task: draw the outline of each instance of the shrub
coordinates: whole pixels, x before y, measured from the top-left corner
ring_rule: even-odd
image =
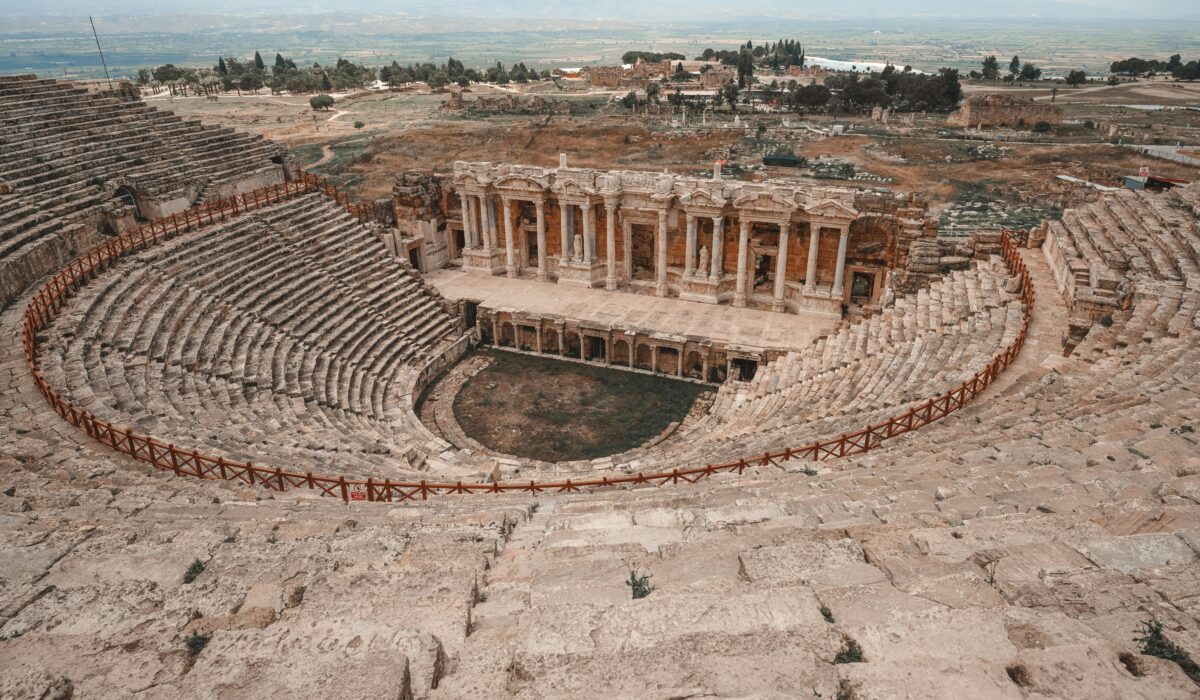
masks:
[[[834,662],[836,664],[858,663],[863,661],[863,654],[861,646],[853,639],[846,638],[842,647],[835,657]]]
[[[195,559],[189,566],[183,577],[183,584],[191,584],[205,569],[205,565],[200,559]]]
[[[189,655],[193,657],[199,654],[207,645],[211,638],[211,634],[202,634],[194,632],[186,638],[185,643]]]
[[[362,129],[365,125],[365,123],[361,121],[355,121],[354,124],[354,128],[357,129]]]
[[[1103,327],[1107,328],[1113,326],[1113,318],[1111,314],[1108,314],[1100,318],[1099,322]]]
[[[310,98],[310,107],[314,110],[329,110],[335,103],[334,98],[327,94],[321,94]]]
[[[1143,635],[1133,639],[1138,643],[1140,652],[1144,655],[1153,656],[1171,661],[1177,664],[1192,681],[1200,685],[1200,666],[1190,656],[1186,651],[1167,638],[1163,632],[1163,626],[1160,621],[1151,619],[1143,623],[1137,631]]]
[[[1047,122],[1043,121],[1039,121],[1034,125],[1032,130],[1037,133],[1047,133],[1051,131],[1051,124]]]
[[[632,598],[636,600],[645,598],[653,592],[654,587],[650,582],[650,574],[638,575],[636,569],[631,568],[629,572],[629,578],[625,584],[631,588]]]
[[[832,613],[830,609],[826,606],[822,604],[819,609],[820,612],[827,623],[834,623],[834,618]]]

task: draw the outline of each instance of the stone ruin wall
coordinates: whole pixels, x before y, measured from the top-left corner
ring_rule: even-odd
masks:
[[[939,265],[923,278],[902,273],[910,263],[916,241],[937,245],[937,218],[929,215],[925,194],[849,191],[860,217],[851,226],[851,244],[847,253],[847,264],[881,268],[885,274],[892,273],[892,283],[924,285],[934,277],[940,277],[943,269],[940,258],[954,253],[938,253]],[[425,247],[424,270],[436,269],[448,263],[451,255],[448,240],[461,226],[461,206],[450,175],[407,171],[398,175],[392,195],[400,242],[392,248],[396,251],[421,239]],[[792,280],[806,273],[810,228],[808,222],[793,222],[786,264],[787,274]],[[672,213],[667,249],[667,265],[682,268],[686,254],[686,213],[678,207]],[[561,256],[560,224],[562,211],[551,196],[544,211],[547,256]],[[729,214],[724,231],[721,267],[728,273],[737,267],[739,233],[736,213]],[[837,235],[822,235],[818,247],[818,276],[826,280],[834,275],[838,245]],[[536,225],[535,209],[530,202],[516,201],[517,217],[515,228],[531,234]],[[773,245],[777,233],[755,226],[751,238]],[[603,206],[595,208],[597,234],[602,241],[608,218]],[[626,254],[624,237],[618,234],[615,243],[616,258],[624,261]],[[646,231],[654,230],[650,218],[644,226]],[[916,248],[918,257],[929,248]],[[707,238],[701,235],[701,242],[709,248]],[[577,219],[576,231],[583,228]],[[605,244],[597,242],[602,253]]]
[[[462,90],[451,90],[449,99],[440,108],[445,111],[458,112],[468,111],[493,114],[500,113],[523,114],[547,114],[570,115],[570,102],[563,100],[549,99],[534,95],[523,100],[512,94],[496,97],[487,97],[481,96],[472,101],[465,100]]]
[[[965,100],[959,110],[950,115],[947,121],[948,125],[967,127],[1007,127],[1011,128],[1030,127],[1041,122],[1057,125],[1062,123],[1062,110],[1055,105],[1003,95],[990,94],[970,97]]]

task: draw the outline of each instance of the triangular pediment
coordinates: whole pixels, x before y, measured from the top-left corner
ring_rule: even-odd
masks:
[[[839,201],[831,199],[826,199],[806,208],[806,212],[811,216],[824,219],[847,220],[857,219],[858,213],[854,208]]]
[[[758,192],[744,195],[735,199],[734,206],[740,209],[785,213],[789,213],[795,210],[796,204],[779,194],[766,192]]]
[[[530,176],[515,174],[509,174],[501,177],[494,182],[493,186],[499,189],[518,190],[532,192],[542,192],[548,188],[548,184]]]

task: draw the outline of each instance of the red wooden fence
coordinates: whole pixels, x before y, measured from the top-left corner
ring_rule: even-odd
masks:
[[[38,333],[49,325],[72,294],[97,273],[128,252],[140,250],[185,232],[312,191],[320,191],[363,221],[370,217],[369,205],[349,203],[347,196],[323,179],[304,172],[298,180],[223,199],[149,223],[92,248],[59,272],[33,297],[26,310],[23,332],[24,353],[38,389],[61,417],[112,449],[180,476],[233,480],[280,490],[301,486],[347,502],[365,490],[365,500],[389,502],[428,498],[435,495],[516,492],[568,492],[625,485],[659,485],[695,482],[721,472],[741,473],[751,466],[777,465],[792,458],[816,461],[863,453],[879,446],[883,441],[910,432],[961,409],[983,391],[1017,358],[1029,330],[1035,298],[1030,275],[1016,248],[1021,232],[1003,232],[1002,253],[1010,273],[1020,278],[1024,313],[1021,329],[1013,341],[983,368],[960,386],[885,421],[831,439],[727,462],[650,473],[540,482],[452,482],[361,480],[294,472],[209,456],[113,425],[63,400],[42,376],[38,361]]]

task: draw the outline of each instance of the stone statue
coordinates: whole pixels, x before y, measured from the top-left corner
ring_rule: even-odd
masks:
[[[574,248],[574,254],[573,258],[580,261],[583,260],[583,243],[581,234],[576,233],[573,240]]]
[[[708,277],[709,257],[709,252],[707,246],[702,245],[699,254],[699,263],[695,274],[700,277]]]

